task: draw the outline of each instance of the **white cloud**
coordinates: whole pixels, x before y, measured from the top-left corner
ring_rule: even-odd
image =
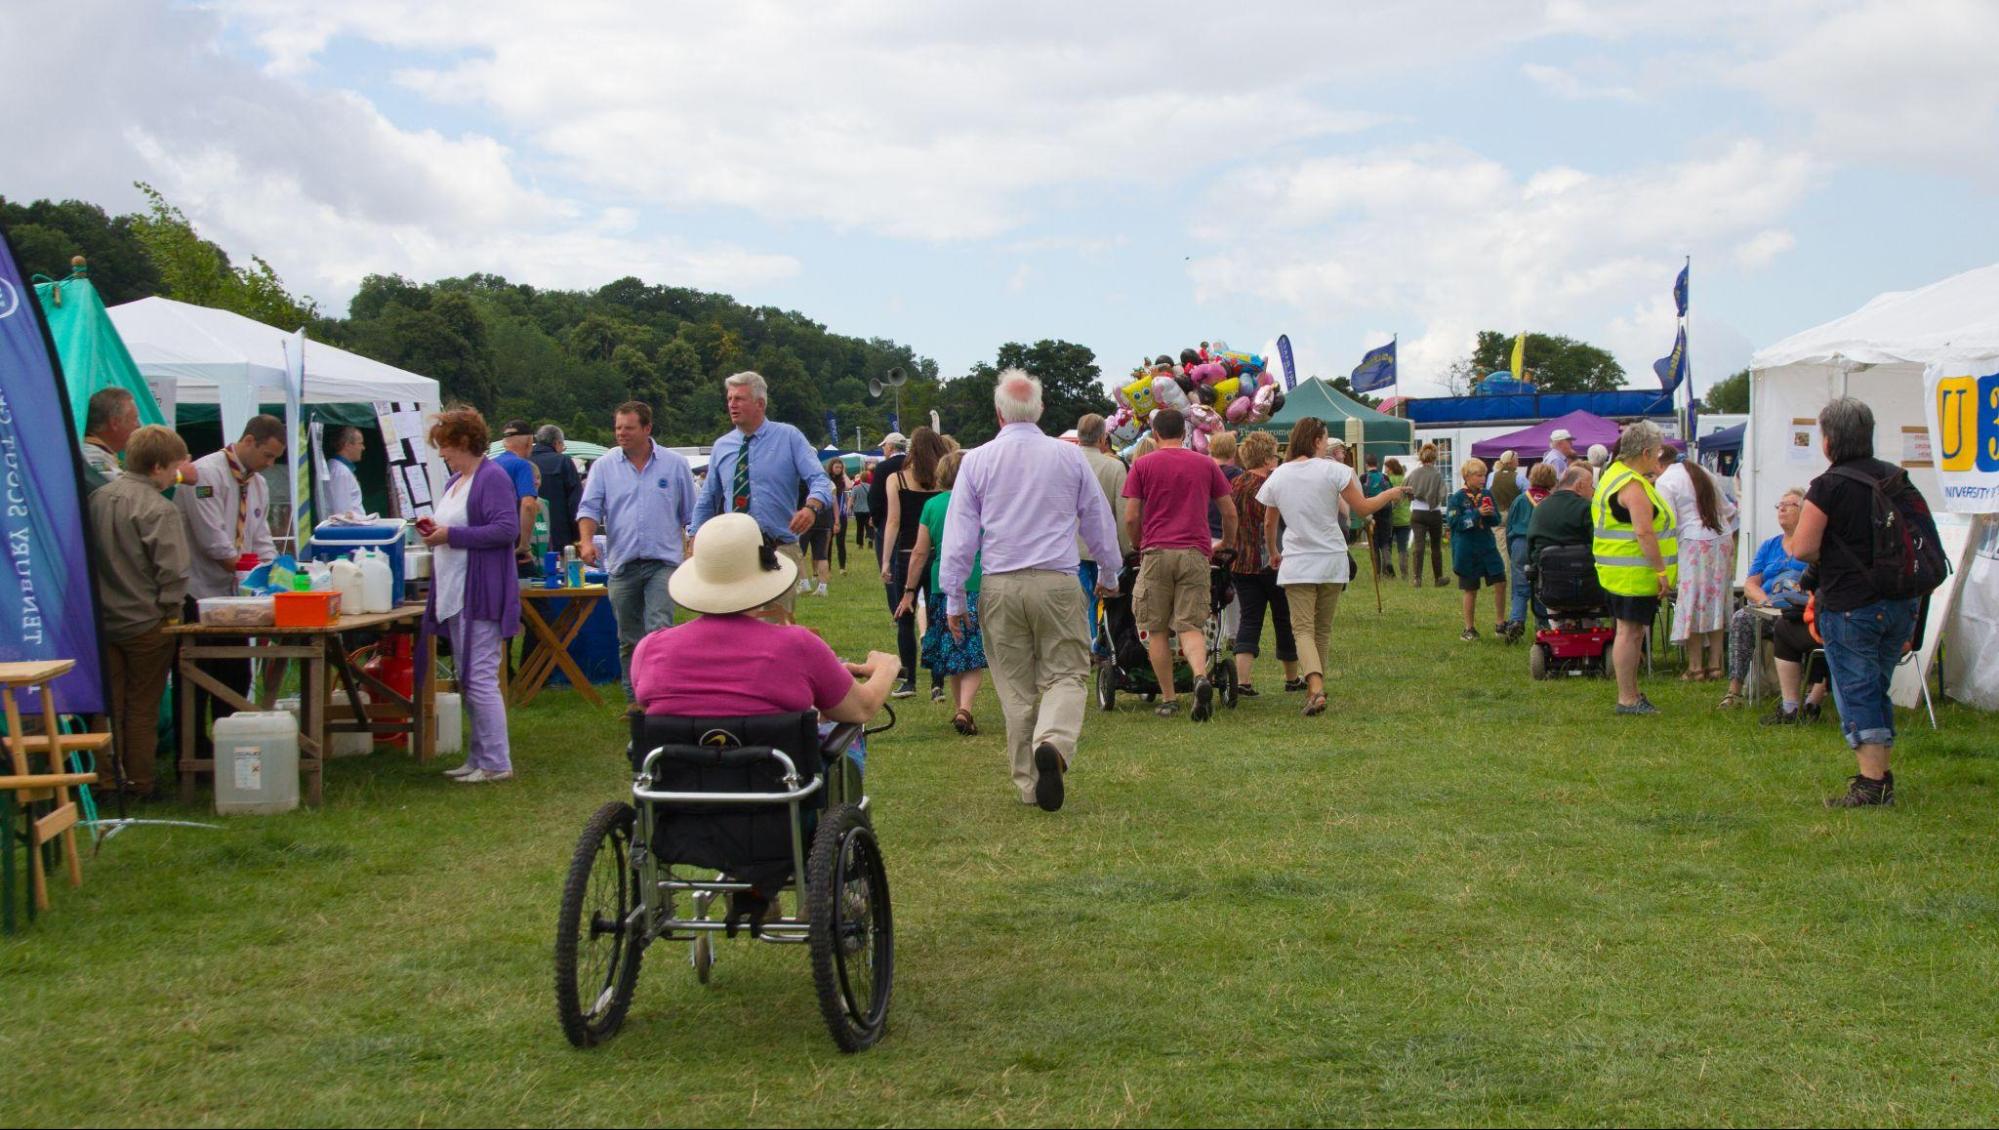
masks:
[[[1446,144],[1412,147],[1390,154],[1310,158],[1209,199],[1200,230],[1217,247],[1190,265],[1196,293],[1206,302],[1247,295],[1308,312],[1330,310],[1373,316],[1421,311],[1422,326],[1404,326],[1403,369],[1410,381],[1434,390],[1450,362],[1466,353],[1477,328],[1526,329],[1593,338],[1608,321],[1647,293],[1666,294],[1682,253],[1731,251],[1745,239],[1773,256],[1783,235],[1770,226],[1789,213],[1816,181],[1811,159],[1744,139],[1698,159],[1606,177],[1558,167],[1521,178],[1489,158]],[[1638,333],[1613,326],[1611,347],[1636,380],[1651,359]],[[1670,341],[1670,311],[1646,331]]]
[[[1572,100],[1607,99],[1622,101],[1637,101],[1639,93],[1631,86],[1596,81],[1572,70],[1549,65],[1529,63],[1522,66],[1523,73],[1537,85],[1560,97]]]
[[[1006,289],[1011,293],[1021,293],[1025,292],[1033,276],[1033,271],[1029,264],[1023,262],[1018,264],[1008,281]]]
[[[1737,264],[1743,268],[1751,270],[1767,266],[1779,256],[1795,247],[1796,240],[1792,233],[1783,229],[1768,229],[1760,232],[1737,247],[1734,254]]]
[[[1739,66],[1732,78],[1776,105],[1807,114],[1814,124],[1814,146],[1830,158],[1843,160],[1913,162],[1930,169],[1987,177],[1999,172],[1999,69],[1992,64],[1999,47],[1999,6],[1983,0],[1872,0],[1836,9],[1827,17],[1795,27],[1764,56]]]

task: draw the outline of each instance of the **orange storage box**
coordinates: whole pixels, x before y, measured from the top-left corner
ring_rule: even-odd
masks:
[[[340,617],[340,593],[328,591],[282,592],[273,594],[275,626],[281,628],[290,627],[309,628],[329,626]]]

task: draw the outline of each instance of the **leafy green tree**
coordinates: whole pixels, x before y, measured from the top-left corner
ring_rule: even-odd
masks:
[[[81,255],[87,258],[90,278],[106,305],[115,305],[163,293],[164,284],[136,230],[133,216],[110,217],[100,206],[77,200],[55,202],[43,199],[24,206],[0,200],[0,227],[6,228],[13,242],[23,276],[44,275],[58,280],[70,276],[72,257]]]
[[[227,310],[282,329],[298,328],[318,319],[317,306],[311,300],[292,297],[269,262],[253,256],[251,268],[235,267],[220,247],[200,237],[183,213],[147,184],[136,183],[149,202],[148,214],[134,218],[135,233],[161,278],[164,294],[177,300]]]
[[[1022,368],[1042,381],[1043,394],[1042,429],[1054,435],[1072,427],[1083,414],[1106,411],[1111,402],[1093,352],[1085,346],[1064,341],[1044,339],[1031,346],[1016,342],[1007,342],[998,349],[995,364],[978,363],[968,376],[948,382],[942,399],[952,409],[949,415],[939,408],[949,431],[969,446],[995,434],[998,427],[990,399],[999,372],[1011,368]]]
[[[1523,359],[1524,376],[1544,392],[1612,391],[1621,387],[1626,373],[1607,350],[1565,336],[1527,333]],[[1509,370],[1515,336],[1491,330],[1481,330],[1471,355],[1453,366],[1453,376],[1460,381],[1468,377],[1474,382],[1488,373]]]
[[[1712,386],[1702,398],[1708,411],[1725,414],[1746,414],[1749,410],[1749,393],[1750,369],[1744,368]]]

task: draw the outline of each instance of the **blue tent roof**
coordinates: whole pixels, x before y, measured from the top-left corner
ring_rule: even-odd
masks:
[[[1701,454],[1738,452],[1742,450],[1746,428],[1746,423],[1725,428],[1701,437],[1696,441]]]

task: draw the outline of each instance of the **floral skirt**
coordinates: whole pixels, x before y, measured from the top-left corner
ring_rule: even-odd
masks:
[[[953,638],[948,626],[944,600],[941,594],[927,603],[928,625],[921,642],[921,662],[924,667],[942,676],[959,675],[988,667],[979,626],[978,593],[970,591],[967,595],[967,626],[962,641]]]
[[[1690,635],[1721,631],[1727,627],[1732,597],[1732,555],[1728,552],[1732,543],[1728,537],[1702,541],[1682,540],[1678,542],[1678,575],[1674,617],[1670,637],[1675,642],[1685,641]]]

